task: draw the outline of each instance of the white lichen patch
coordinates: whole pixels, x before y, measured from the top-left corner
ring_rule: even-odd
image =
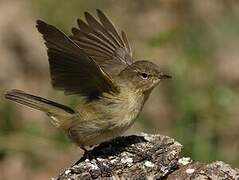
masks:
[[[179,159],[178,162],[179,164],[186,165],[190,163],[191,161],[190,157],[183,157]]]
[[[122,157],[121,162],[125,164],[125,163],[129,164],[133,163],[133,159],[131,158],[123,158]]]
[[[185,169],[187,170],[185,171],[187,174],[191,174],[195,172],[195,169],[191,168],[187,168],[189,169]]]
[[[116,159],[112,159],[111,161],[110,159],[110,163],[114,164],[115,163],[118,161]]]
[[[65,173],[66,175],[72,172],[71,171],[70,169],[66,170]]]
[[[113,156],[109,156],[108,159],[111,159],[109,160],[116,158]]]
[[[145,140],[146,140],[150,142],[154,141],[155,139],[155,137],[154,136],[143,133],[139,134],[145,138]]]
[[[97,160],[101,162],[105,160],[102,158],[97,158]]]
[[[163,166],[160,168],[160,169],[163,175],[166,175],[169,171],[167,167]]]
[[[85,163],[86,166],[92,170],[98,170],[99,168],[95,161],[95,159],[90,162]]]
[[[176,150],[172,150],[169,154],[174,156],[178,153],[177,152]]]
[[[152,162],[148,161],[145,161],[144,165],[147,167],[150,167],[151,168],[155,166]]]
[[[92,170],[98,170],[100,168],[95,164],[91,164],[90,167]]]
[[[121,156],[127,156],[127,153],[126,152],[122,152]]]
[[[182,147],[182,146],[179,142],[175,141],[174,144],[175,146]]]

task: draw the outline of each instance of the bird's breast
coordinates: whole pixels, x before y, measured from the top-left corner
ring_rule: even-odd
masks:
[[[73,141],[82,146],[87,145],[91,145],[99,143],[120,135],[128,129],[132,125],[134,121],[137,117],[143,106],[144,102],[144,96],[139,95],[132,92],[126,92],[125,94],[123,93],[115,95],[111,94],[105,94],[100,100],[86,104],[81,107],[79,106],[77,110],[80,118],[75,123],[70,129],[68,134]]]
[[[111,114],[113,127],[114,126],[118,128],[122,127],[123,129],[126,128],[126,129],[130,127],[133,123],[142,109],[144,102],[144,95],[136,92],[131,92],[125,91],[127,92],[122,92],[117,96],[113,98],[113,103],[110,104],[108,108],[110,109],[109,111]]]

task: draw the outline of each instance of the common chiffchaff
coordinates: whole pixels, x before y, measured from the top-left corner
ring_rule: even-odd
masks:
[[[143,60],[135,61],[132,56],[132,52],[128,41],[126,35],[122,30],[120,35],[110,21],[100,10],[97,10],[98,20],[88,13],[85,13],[86,22],[78,18],[78,28],[72,28],[72,36],[67,36],[55,27],[38,19],[36,27],[43,36],[47,49],[51,78],[53,87],[57,89],[63,90],[66,95],[76,94],[84,97],[85,100],[73,109],[55,102],[14,89],[6,93],[5,97],[18,103],[43,111],[50,117],[51,121],[57,128],[62,129],[71,140],[85,150],[85,146],[94,145],[112,138],[121,134],[133,124],[153,88],[163,79],[170,78],[170,76],[162,73],[157,65],[151,62]]]

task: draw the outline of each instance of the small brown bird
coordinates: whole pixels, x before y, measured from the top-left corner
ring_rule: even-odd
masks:
[[[43,36],[47,50],[50,67],[51,78],[53,87],[57,89],[63,90],[66,95],[76,94],[82,96],[85,100],[73,109],[55,102],[17,90],[11,90],[5,94],[6,98],[16,102],[44,112],[50,117],[51,121],[57,128],[62,129],[71,140],[85,150],[86,146],[97,144],[117,136],[121,134],[129,128],[134,122],[153,88],[163,79],[171,78],[170,76],[162,73],[157,65],[151,62],[143,60],[138,61],[134,61],[129,43],[125,33],[122,31],[120,35],[107,17],[99,10],[97,10],[99,21],[87,12],[85,14],[86,22],[80,19],[77,20],[79,28],[72,28],[72,35],[68,37],[62,32],[55,27],[38,19],[36,27]]]

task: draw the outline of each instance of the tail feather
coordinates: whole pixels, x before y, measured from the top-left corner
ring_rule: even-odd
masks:
[[[20,90],[19,90],[14,89],[9,91],[5,94],[5,98],[16,102],[30,107],[36,109],[43,111],[47,113],[53,113],[54,115],[54,112],[63,113],[68,113],[72,114],[76,112],[72,109],[64,105],[48,100],[41,97],[35,96],[24,92]]]
[[[52,124],[58,128],[62,128],[66,129],[71,125],[72,121],[72,115],[74,116],[75,111],[72,109],[68,107],[46,99],[26,93],[20,90],[19,90],[14,89],[9,91],[5,94],[5,98],[16,102],[41,111],[45,112],[51,119]]]

